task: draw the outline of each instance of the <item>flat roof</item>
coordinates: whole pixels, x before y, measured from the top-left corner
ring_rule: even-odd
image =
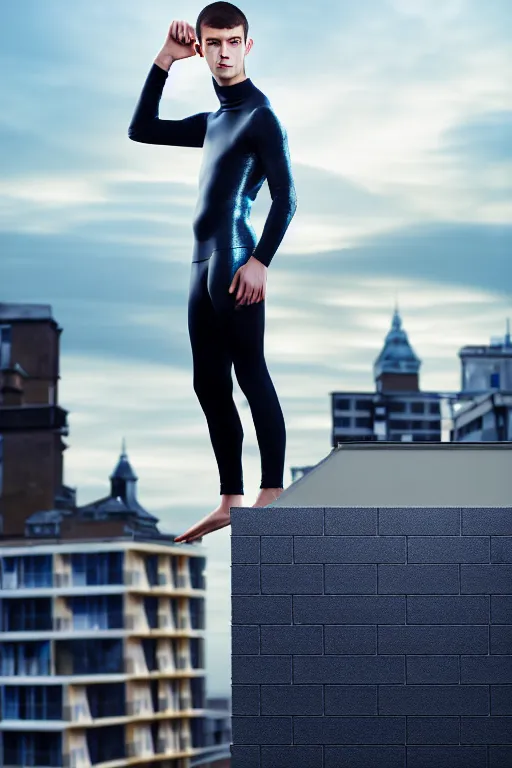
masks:
[[[55,322],[52,313],[52,307],[48,304],[35,304],[29,303],[25,304],[19,303],[6,303],[0,302],[0,322],[18,320],[47,320]]]

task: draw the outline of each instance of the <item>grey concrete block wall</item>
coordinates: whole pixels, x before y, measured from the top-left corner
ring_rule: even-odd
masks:
[[[231,510],[232,600],[232,768],[498,768],[512,768],[512,508],[293,508],[235,508]]]

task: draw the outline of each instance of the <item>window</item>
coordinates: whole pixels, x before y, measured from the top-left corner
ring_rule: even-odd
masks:
[[[412,402],[411,405],[411,412],[417,414],[423,414],[424,412],[424,403],[420,402]]]
[[[3,435],[0,435],[0,496],[2,495],[3,481]]]
[[[335,408],[339,409],[340,410],[351,410],[351,399],[347,398],[342,398],[338,397],[336,398],[335,399]]]
[[[16,600],[4,600],[2,606],[2,628],[4,632],[22,631],[47,631],[52,629],[52,617],[51,600],[48,598],[29,598],[22,601]]]
[[[334,420],[334,426],[337,427],[346,428],[351,426],[352,421],[351,417],[335,417]]]
[[[205,629],[205,619],[204,598],[191,598],[189,602],[190,610],[190,615],[191,629]]]
[[[49,523],[41,524],[27,523],[27,535],[32,536],[51,537],[59,535],[59,525],[56,523]]]
[[[388,411],[391,413],[401,413],[405,412],[405,403],[401,402],[393,402],[389,403]]]
[[[73,627],[76,629],[83,629],[87,630],[96,629],[117,629],[122,628],[123,624],[122,601],[122,596],[118,595],[89,595],[72,597],[70,602],[73,614]]]
[[[0,643],[0,666],[1,674],[7,676],[29,676],[50,675],[50,647],[49,640],[45,642],[9,643]]]
[[[104,552],[102,553],[77,553],[72,555],[73,584],[76,586],[95,586],[123,584],[123,552]]]
[[[144,607],[148,624],[151,629],[158,629],[158,598],[154,597],[144,597]]]
[[[355,426],[361,428],[371,428],[372,426],[372,419],[367,417],[357,417],[355,420]]]
[[[206,585],[205,571],[206,567],[206,558],[200,557],[190,558],[190,564],[191,586],[195,589],[205,589]]]
[[[154,586],[158,585],[158,555],[150,555],[152,554],[146,556],[145,561],[145,565],[148,582],[150,586]]]
[[[21,563],[23,571],[22,583],[24,587],[52,587],[52,555],[41,555],[39,556],[24,556]]]
[[[438,402],[434,402],[429,404],[429,413],[433,414],[437,414],[440,413],[440,405]]]
[[[194,669],[198,669],[203,667],[203,642],[202,638],[190,638],[190,666]]]
[[[0,328],[0,369],[9,367],[11,363],[11,326],[3,325]]]
[[[15,589],[19,587],[52,587],[52,560],[51,555],[41,555],[39,556],[27,556],[5,557],[3,563],[3,572],[2,587],[5,589]]]
[[[46,686],[5,686],[5,719],[38,720],[62,720],[62,687],[54,685]]]
[[[99,763],[115,761],[121,761],[125,762],[125,725],[92,728],[87,731],[87,742],[89,753],[89,765],[95,765]]]
[[[393,430],[407,430],[411,429],[411,423],[407,420],[393,420],[393,419],[389,421],[389,428]]]
[[[62,766],[62,737],[61,733],[43,731],[39,732],[17,732],[3,733],[3,764],[8,765],[27,766]]]
[[[355,402],[355,409],[358,410],[362,410],[366,411],[370,410],[371,404],[371,400],[357,399]]]
[[[125,683],[113,683],[111,684],[94,684],[87,687],[87,696],[91,717],[95,719],[100,718],[123,716],[126,714],[125,695]]]
[[[80,675],[101,674],[121,674],[124,669],[123,648],[122,641],[115,639],[98,640],[94,639],[83,639],[85,640],[57,641],[56,646],[56,667],[57,675],[68,674]],[[71,666],[72,672],[69,671]]]

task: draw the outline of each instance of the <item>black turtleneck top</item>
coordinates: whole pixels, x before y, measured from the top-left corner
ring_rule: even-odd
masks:
[[[129,139],[144,143],[204,148],[199,180],[199,192],[193,225],[196,244],[192,261],[207,259],[215,249],[246,247],[254,248],[252,255],[268,267],[283,238],[297,205],[286,133],[265,95],[248,78],[232,86],[220,86],[212,76],[213,85],[221,107],[215,112],[198,113],[180,120],[159,119],[159,105],[168,72],[153,63],[145,82],[128,131]],[[266,178],[268,182],[272,202],[259,242],[250,221],[251,206]]]

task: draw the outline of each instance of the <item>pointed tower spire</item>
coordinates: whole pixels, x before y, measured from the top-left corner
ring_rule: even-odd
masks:
[[[121,497],[128,505],[136,500],[136,484],[138,479],[128,459],[126,451],[126,441],[123,437],[121,452],[118,462],[113,472],[110,476],[111,484],[111,496],[115,498]]]
[[[402,326],[402,320],[396,303],[392,319],[391,329],[387,333],[383,347],[374,364],[374,378],[379,391],[403,390],[419,391],[419,382],[418,377],[421,361],[411,347],[407,334]]]
[[[397,306],[396,305],[394,312],[392,320],[392,331],[398,332],[401,331],[402,325],[402,320]]]

